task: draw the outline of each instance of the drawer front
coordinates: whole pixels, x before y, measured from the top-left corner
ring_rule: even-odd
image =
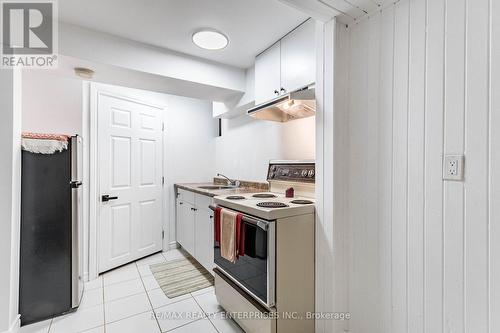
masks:
[[[177,196],[178,200],[185,201],[194,205],[195,203],[195,193],[193,192],[182,189],[178,189],[178,194]]]
[[[222,275],[223,273],[215,269],[215,292],[217,300],[222,307],[228,312],[241,313],[263,313],[263,318],[233,318],[241,327],[247,333],[276,333],[276,319],[270,319],[266,316],[272,317],[269,312],[263,312],[262,309],[257,307],[245,297],[232,285],[228,282],[228,278]]]

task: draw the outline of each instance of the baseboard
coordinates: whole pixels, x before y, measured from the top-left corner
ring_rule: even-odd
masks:
[[[16,317],[15,321],[12,323],[9,329],[9,330],[2,332],[3,333],[18,333],[20,328],[20,316],[19,313]]]
[[[176,241],[172,241],[171,243],[170,241],[169,248],[170,249],[176,249],[180,247],[178,243]]]

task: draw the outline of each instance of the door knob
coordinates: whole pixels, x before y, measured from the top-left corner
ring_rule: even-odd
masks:
[[[285,93],[286,91],[286,89],[282,87],[281,87],[280,91],[282,92],[280,93]]]
[[[279,91],[278,90],[274,90],[274,94],[278,95],[279,93]]]
[[[108,195],[102,195],[102,202],[106,202],[111,200],[115,200],[119,198],[116,196],[112,196],[112,197]]]

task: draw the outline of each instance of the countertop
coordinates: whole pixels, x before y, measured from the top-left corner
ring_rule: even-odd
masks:
[[[266,192],[268,190],[261,187],[247,187],[243,186],[236,188],[225,189],[215,190],[211,190],[199,188],[201,186],[211,186],[215,183],[179,183],[173,185],[177,190],[177,188],[182,189],[200,194],[212,197],[219,196],[225,196],[241,194],[250,193]]]

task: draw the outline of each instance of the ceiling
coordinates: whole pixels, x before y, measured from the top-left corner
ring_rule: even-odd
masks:
[[[370,14],[382,8],[399,1],[400,0],[316,0],[326,6],[335,9],[341,13],[340,17],[344,22],[349,23],[358,20],[368,14]]]
[[[372,14],[399,2],[401,0],[277,0],[294,8],[298,8],[302,11],[322,22],[326,22],[335,17],[341,22],[347,24],[351,24],[367,18]]]
[[[59,20],[68,23],[111,34],[143,43],[176,51],[233,66],[247,68],[253,65],[254,57],[302,22],[307,19],[306,15],[297,10],[277,1],[267,0],[84,0],[59,0]],[[200,49],[192,43],[191,36],[194,30],[205,27],[215,28],[229,36],[229,44],[224,50],[212,51]]]

